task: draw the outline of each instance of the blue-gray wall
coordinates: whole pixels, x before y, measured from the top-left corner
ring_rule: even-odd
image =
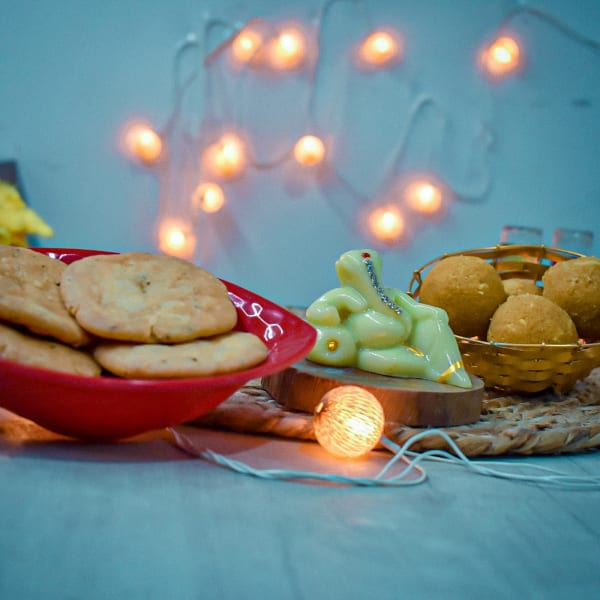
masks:
[[[541,0],[534,6],[543,12],[521,11],[509,24],[523,42],[527,65],[521,73],[498,83],[485,79],[475,65],[476,50],[489,41],[517,3],[495,0],[446,0],[345,2],[206,0],[0,0],[0,159],[17,159],[27,201],[56,229],[53,240],[35,239],[38,245],[124,250],[155,250],[155,225],[160,206],[177,206],[194,177],[195,160],[184,157],[181,139],[194,146],[199,128],[232,123],[246,130],[258,161],[269,161],[283,152],[309,127],[331,142],[333,176],[322,179],[311,173],[297,173],[289,162],[270,169],[250,169],[242,179],[225,186],[230,201],[222,212],[199,218],[197,262],[217,274],[284,304],[305,304],[336,284],[333,262],[345,250],[370,245],[354,221],[362,208],[382,195],[391,162],[402,135],[409,135],[392,173],[398,176],[425,169],[447,182],[456,195],[442,219],[425,223],[407,216],[411,238],[399,248],[384,249],[384,284],[406,288],[413,269],[444,252],[497,243],[504,223],[541,226],[548,245],[557,226],[595,231],[594,253],[599,254],[600,217],[600,3],[596,0]],[[197,68],[204,56],[192,49],[181,55],[180,79],[197,73],[174,120],[175,49],[190,33],[211,51],[242,23],[257,16],[278,23],[292,19],[318,29],[321,49],[316,78],[307,72],[272,78],[255,72],[233,73],[218,54],[208,67]],[[357,70],[348,58],[350,50],[370,26],[389,25],[403,32],[405,50],[403,62],[391,71],[370,74]],[[121,153],[118,140],[123,124],[136,117],[144,117],[170,136],[172,162],[155,171],[134,164]],[[412,119],[410,110],[423,103]]]

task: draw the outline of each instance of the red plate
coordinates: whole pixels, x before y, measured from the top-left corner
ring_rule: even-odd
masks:
[[[223,281],[238,312],[238,322],[236,329],[253,333],[261,337],[269,348],[268,358],[261,364],[243,371],[213,377],[160,380],[131,380],[108,376],[94,377],[77,376],[28,366],[0,359],[0,405],[9,410],[57,433],[79,438],[96,439],[118,439],[182,423],[207,413],[250,380],[280,371],[303,358],[312,348],[317,337],[313,327],[292,313],[268,300],[227,281]],[[53,258],[69,263],[84,257],[108,252],[74,249],[34,248]]]

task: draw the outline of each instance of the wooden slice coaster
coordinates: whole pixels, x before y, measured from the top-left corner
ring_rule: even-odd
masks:
[[[387,421],[403,424],[414,427],[440,427],[462,425],[476,422],[480,417],[484,393],[484,385],[481,379],[471,376],[473,387],[466,389],[421,379],[392,377],[380,375],[356,369],[328,367],[304,360],[283,371],[263,378],[261,383],[265,390],[286,409],[312,413],[319,401],[326,392],[341,385],[357,385],[373,393],[381,403]]]

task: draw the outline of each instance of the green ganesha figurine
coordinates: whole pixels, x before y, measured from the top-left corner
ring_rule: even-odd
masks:
[[[341,287],[327,291],[307,308],[306,319],[317,329],[317,342],[306,358],[320,364],[339,367],[353,367],[382,375],[425,379],[464,388],[472,388],[470,376],[466,371],[453,333],[449,326],[447,314],[443,309],[420,303],[407,294],[396,289],[381,287],[381,257],[373,250],[352,250],[342,255],[336,263],[336,271]]]

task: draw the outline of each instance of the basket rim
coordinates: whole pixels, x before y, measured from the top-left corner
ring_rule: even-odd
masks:
[[[542,343],[538,344],[512,343],[489,341],[466,337],[455,334],[455,338],[459,341],[467,342],[471,344],[502,349],[526,350],[547,348],[553,350],[561,349],[568,350],[583,350],[587,348],[595,348],[600,347],[600,342],[591,342],[579,341],[575,343],[567,344],[554,344]]]
[[[580,253],[551,246],[526,244],[499,244],[492,246],[478,247],[451,252],[447,252],[431,260],[424,264],[419,268],[413,270],[413,279],[436,263],[446,258],[455,256],[468,255],[475,255],[497,262],[500,258],[508,257],[518,254],[534,258],[543,259],[548,259],[552,261],[573,258],[577,258],[587,256]]]

